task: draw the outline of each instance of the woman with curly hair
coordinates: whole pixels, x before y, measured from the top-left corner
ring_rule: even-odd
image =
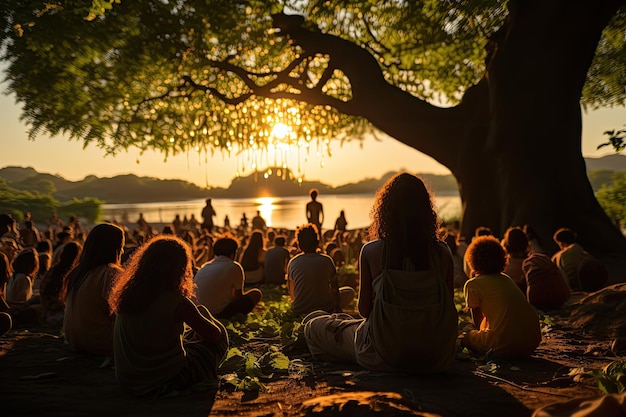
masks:
[[[508,263],[506,251],[494,236],[481,236],[474,239],[467,249],[467,258],[472,271],[472,278],[465,283],[464,291],[466,307],[470,310],[475,328],[462,336],[462,345],[482,355],[490,351],[499,359],[523,358],[532,355],[541,340],[539,317],[515,282],[507,275],[503,273]]]
[[[192,252],[188,244],[174,235],[159,235],[143,245],[132,255],[126,268],[120,275],[109,297],[109,303],[116,316],[114,332],[114,353],[116,377],[123,389],[136,396],[159,396],[189,388],[198,383],[217,383],[217,368],[228,347],[227,331],[221,323],[214,318],[204,306],[196,306],[191,299],[193,292]],[[185,339],[184,328],[185,322],[194,331]]]
[[[340,314],[330,315],[315,312],[304,318],[305,334],[311,354],[330,360],[356,362],[370,370],[411,373],[429,373],[443,371],[452,365],[455,355],[457,332],[457,314],[453,299],[453,261],[449,248],[438,238],[439,220],[433,206],[431,194],[421,179],[413,175],[400,173],[389,179],[377,193],[371,215],[370,238],[374,239],[363,246],[360,256],[360,279],[358,309],[363,319],[350,320],[350,316]]]

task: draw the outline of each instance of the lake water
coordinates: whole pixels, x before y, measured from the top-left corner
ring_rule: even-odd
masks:
[[[217,214],[214,220],[215,224],[221,227],[224,223],[224,216],[228,215],[232,226],[238,225],[244,212],[250,221],[258,209],[269,227],[293,229],[306,222],[305,205],[311,199],[306,195],[294,197],[228,199],[213,199],[212,204]],[[136,222],[141,212],[148,223],[170,223],[178,213],[181,219],[185,216],[190,217],[193,213],[198,220],[202,222],[201,211],[205,204],[204,198],[186,201],[145,203],[133,204],[106,204],[102,206],[104,219],[121,221],[125,211],[130,223]],[[341,210],[345,211],[349,229],[368,227],[370,222],[369,215],[374,198],[373,194],[320,195],[318,201],[323,204],[325,217],[323,228],[332,228]],[[461,211],[461,203],[458,193],[436,195],[436,203],[439,215],[444,219],[459,218]]]

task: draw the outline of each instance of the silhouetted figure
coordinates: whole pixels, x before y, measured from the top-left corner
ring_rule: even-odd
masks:
[[[259,210],[257,210],[256,215],[252,218],[251,222],[253,231],[254,230],[259,230],[264,232],[267,228],[266,222],[264,218],[261,215]]]
[[[213,217],[217,215],[212,205],[212,200],[210,199],[206,199],[206,204],[201,213],[203,219],[202,228],[208,230],[209,234],[213,231],[214,225]]]
[[[344,210],[341,210],[340,213],[339,217],[336,219],[334,228],[336,231],[345,232],[347,229],[347,221],[346,219]]]
[[[311,189],[309,193],[311,200],[306,205],[306,214],[307,222],[315,225],[317,229],[320,240],[322,236],[322,225],[324,218],[323,207],[321,203],[317,201],[318,193],[318,189]]]

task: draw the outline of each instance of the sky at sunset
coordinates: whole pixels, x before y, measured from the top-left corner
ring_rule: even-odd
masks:
[[[227,187],[242,166],[246,166],[243,176],[252,172],[251,164],[242,157],[229,156],[218,151],[212,156],[194,154],[171,157],[165,162],[162,154],[147,152],[142,155],[136,150],[124,151],[115,157],[105,156],[103,151],[93,146],[83,149],[83,142],[71,141],[61,136],[52,138],[43,135],[30,142],[27,136],[27,126],[20,120],[21,108],[16,104],[14,95],[1,95],[0,100],[0,118],[3,148],[0,154],[0,167],[11,166],[32,167],[40,172],[57,174],[69,180],[78,181],[89,175],[105,177],[131,173],[141,176],[187,180],[200,186]],[[314,151],[306,158],[300,157],[300,171],[306,180],[317,180],[335,186],[369,177],[378,177],[391,170],[405,169],[411,172],[445,174],[450,172],[431,158],[388,137],[380,141],[373,139],[331,144],[332,157],[319,158]],[[595,147],[607,139],[603,132],[609,129],[622,128],[626,122],[626,111],[623,107],[583,113],[583,152],[585,156],[597,157],[613,153],[607,147],[598,152]],[[298,171],[297,157],[293,156],[289,165],[294,172]],[[0,89],[4,90],[5,86],[0,84]]]

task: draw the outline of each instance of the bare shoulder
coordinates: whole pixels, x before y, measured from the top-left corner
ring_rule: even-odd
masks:
[[[382,254],[383,246],[383,241],[379,239],[378,240],[374,240],[366,243],[362,248],[361,252],[361,256],[368,258],[371,257],[378,257]]]

